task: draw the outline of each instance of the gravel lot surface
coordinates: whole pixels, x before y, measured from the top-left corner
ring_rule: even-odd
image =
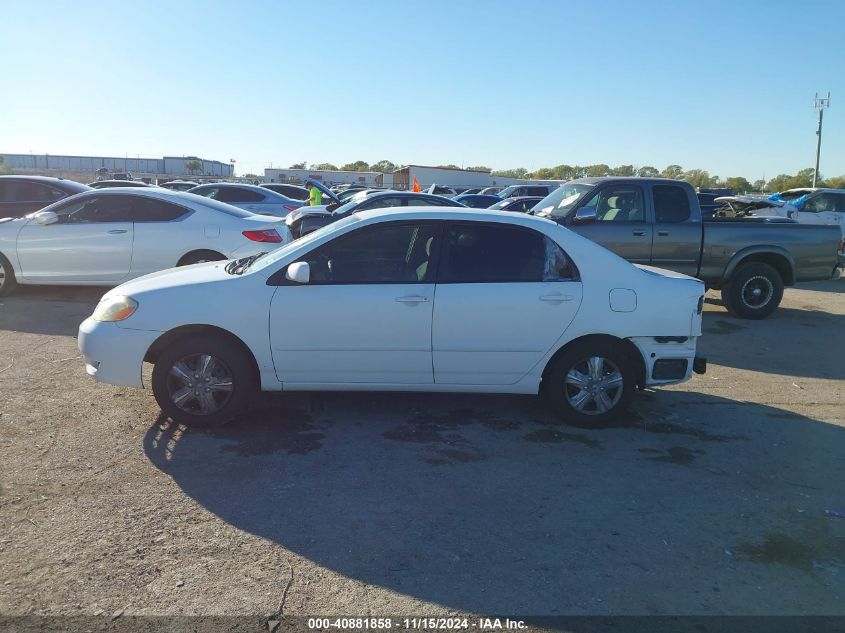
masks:
[[[733,319],[709,293],[701,351],[710,361],[708,373],[680,386],[639,394],[629,415],[612,428],[588,431],[559,424],[535,399],[526,397],[381,394],[265,395],[259,408],[235,423],[211,432],[189,431],[162,419],[150,392],[96,384],[87,377],[76,344],[76,330],[103,292],[99,289],[26,288],[0,301],[0,614],[262,615],[285,614],[361,615],[400,614],[845,614],[845,282],[826,282],[787,290],[781,310],[763,323]]]

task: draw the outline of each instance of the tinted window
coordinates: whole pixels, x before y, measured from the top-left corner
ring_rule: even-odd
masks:
[[[547,196],[549,192],[549,188],[544,186],[530,186],[524,188],[525,193],[520,195],[534,196],[538,196],[543,197]]]
[[[302,259],[310,264],[312,284],[368,284],[429,282],[433,277],[433,266],[429,265],[433,253],[437,253],[434,239],[440,228],[435,224],[387,223],[373,227],[362,228],[340,237],[313,251]]]
[[[690,218],[691,212],[687,193],[684,188],[672,185],[656,185],[652,187],[655,216],[656,223],[673,223],[682,222]]]
[[[359,211],[382,208],[395,207],[402,206],[403,201],[402,198],[387,196],[378,196],[360,204],[357,209]]]
[[[42,202],[46,204],[53,202],[65,196],[63,192],[43,184],[39,183],[20,181],[13,181],[5,183],[5,192],[1,194],[3,196],[0,200],[11,202]]]
[[[809,199],[805,204],[802,210],[806,212],[810,212],[845,211],[845,195],[841,194],[824,193]]]
[[[176,220],[189,212],[188,209],[158,199],[137,197],[134,201],[132,217],[134,222],[164,222]]]
[[[437,282],[454,283],[536,282],[570,279],[574,277],[574,267],[559,246],[542,234],[533,230],[506,225],[484,224],[466,224],[450,223],[447,228],[444,258]]]
[[[132,222],[132,208],[134,200],[131,196],[115,195],[113,196],[89,197],[65,206],[57,210],[60,222],[71,223]]]
[[[596,211],[596,221],[625,222],[645,222],[643,193],[640,187],[632,186],[610,186],[602,189],[588,201],[585,207],[594,207]]]
[[[213,198],[222,202],[233,203],[260,202],[264,200],[265,196],[258,192],[237,187],[220,187],[217,193]]]

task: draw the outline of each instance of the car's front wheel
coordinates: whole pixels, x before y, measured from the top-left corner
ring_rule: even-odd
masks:
[[[259,391],[258,379],[247,352],[236,342],[224,337],[202,334],[187,335],[167,346],[155,362],[152,378],[153,393],[163,412],[176,422],[194,427],[205,428],[218,426],[228,421],[252,403]]]
[[[587,341],[577,344],[562,353],[555,361],[543,380],[544,394],[555,411],[567,421],[578,426],[599,427],[614,419],[630,402],[636,386],[636,373],[630,360],[623,351],[609,341]]]

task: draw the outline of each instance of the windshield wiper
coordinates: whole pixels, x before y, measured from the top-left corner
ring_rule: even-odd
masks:
[[[226,266],[225,269],[227,273],[235,275],[241,275],[258,259],[267,253],[266,251],[254,255],[230,261]]]

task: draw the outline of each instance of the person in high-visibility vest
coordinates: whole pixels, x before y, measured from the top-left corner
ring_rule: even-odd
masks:
[[[312,183],[309,189],[309,206],[317,206],[322,204],[322,192]]]

